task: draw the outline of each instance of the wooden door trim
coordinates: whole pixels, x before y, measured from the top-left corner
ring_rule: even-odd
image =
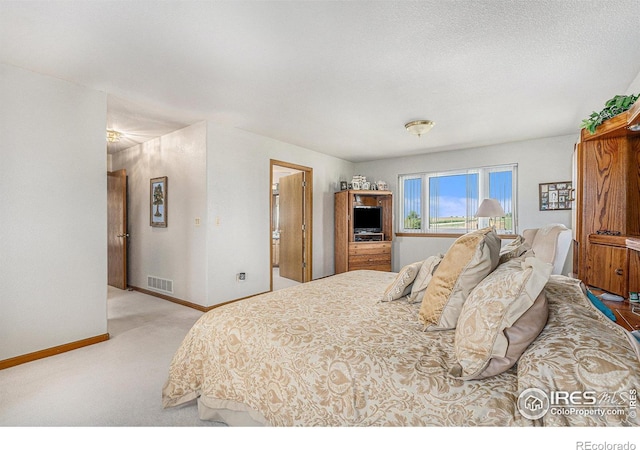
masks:
[[[272,191],[274,166],[278,166],[288,168],[305,172],[306,187],[304,197],[304,220],[306,225],[304,245],[304,260],[306,263],[303,273],[303,282],[307,282],[312,280],[312,259],[313,237],[313,168],[292,163],[279,160],[270,159],[269,193],[269,203],[270,207],[269,222],[269,265],[270,291],[273,291],[273,251],[272,236],[273,198]]]

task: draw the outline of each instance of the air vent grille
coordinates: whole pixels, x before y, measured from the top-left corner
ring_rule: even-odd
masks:
[[[173,293],[173,280],[165,279],[157,277],[152,276],[148,276],[148,288],[158,291],[168,293]]]

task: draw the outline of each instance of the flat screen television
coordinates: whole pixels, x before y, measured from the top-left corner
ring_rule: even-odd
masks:
[[[382,207],[374,206],[369,207],[365,206],[360,206],[358,207],[354,207],[353,214],[353,221],[354,233],[358,234],[361,233],[382,233],[382,219],[383,221]]]

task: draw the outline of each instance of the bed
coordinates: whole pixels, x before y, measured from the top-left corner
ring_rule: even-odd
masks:
[[[174,356],[162,394],[165,409],[197,400],[200,418],[235,425],[304,426],[578,426],[639,425],[635,396],[640,384],[640,353],[634,337],[610,320],[589,301],[579,280],[547,273],[536,298],[546,300],[544,324],[509,368],[487,376],[487,363],[465,374],[465,354],[458,348],[468,327],[425,326],[423,301],[411,301],[420,271],[430,258],[410,270],[405,267],[399,274],[364,270],[349,272],[229,304],[204,314],[192,328]],[[506,261],[493,263],[489,271],[497,278],[523,273],[526,259],[529,268],[535,258],[514,254]],[[425,290],[432,289],[447,257],[461,259],[449,250],[430,271]],[[479,292],[481,283],[476,280],[466,295],[469,304],[473,296],[493,299],[492,294]],[[543,402],[538,393],[543,392],[544,413],[538,418],[536,406],[526,402]],[[496,354],[495,342],[491,361],[506,359]],[[569,400],[558,393],[573,393]],[[489,279],[486,273],[475,278]]]

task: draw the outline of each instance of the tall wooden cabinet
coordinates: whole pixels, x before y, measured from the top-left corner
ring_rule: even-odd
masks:
[[[335,221],[335,274],[360,269],[386,271],[391,271],[391,255],[393,212],[392,195],[391,191],[357,190],[343,190],[335,193],[334,215]],[[356,233],[354,229],[354,209],[361,207],[380,208],[381,217],[381,232],[370,232]]]
[[[630,290],[638,291],[640,286],[635,286],[639,259],[633,244],[640,235],[640,130],[633,131],[640,122],[640,100],[630,110],[607,121],[597,128],[594,135],[583,129],[576,147],[575,163],[576,185],[576,195],[574,208],[575,220],[574,259],[574,273],[587,284],[627,298]]]

